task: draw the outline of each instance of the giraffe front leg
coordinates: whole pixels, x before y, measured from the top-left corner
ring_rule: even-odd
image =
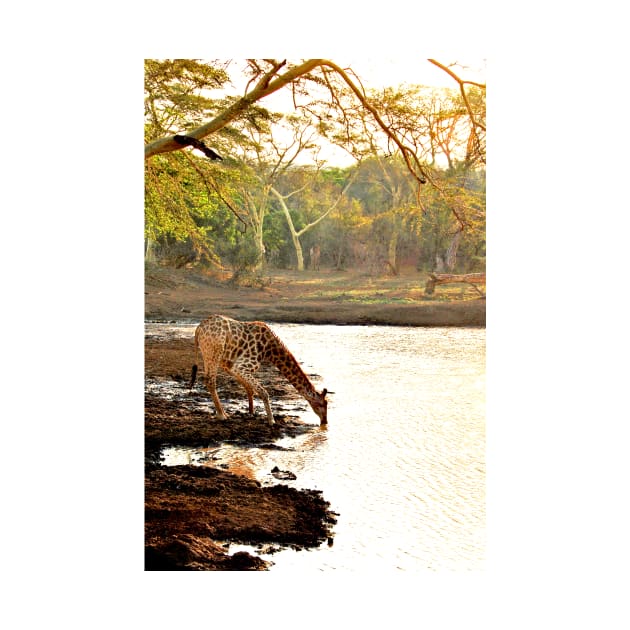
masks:
[[[253,393],[254,392],[248,391],[247,391],[248,396],[249,414],[252,415],[254,414]]]
[[[238,368],[233,367],[230,372],[237,380],[243,384],[248,394],[250,413],[253,414],[253,393],[256,393],[263,401],[267,415],[268,423],[271,425],[275,423],[274,420],[267,391],[251,373],[243,371],[244,372],[239,371]]]
[[[241,378],[237,376],[237,378],[241,383],[245,389],[248,397],[248,407],[250,415],[254,415],[254,407],[253,396],[254,392],[251,386]]]
[[[233,377],[243,386],[246,391],[248,398],[249,414],[254,416],[254,408],[253,397],[254,391],[252,386],[243,376],[238,370],[228,368],[226,365],[222,368],[229,374]]]
[[[265,389],[261,386],[259,386],[258,393],[263,401],[266,411],[269,425],[275,424],[271,408],[268,394]]]

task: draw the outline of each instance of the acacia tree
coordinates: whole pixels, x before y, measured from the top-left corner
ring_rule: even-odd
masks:
[[[431,178],[432,172],[423,161],[424,156],[402,131],[385,118],[381,103],[366,94],[360,80],[351,70],[324,59],[313,59],[290,63],[269,59],[259,60],[249,59],[247,63],[249,81],[242,96],[213,98],[205,95],[205,90],[224,87],[228,79],[226,62],[201,63],[195,60],[147,60],[146,86],[150,95],[146,103],[145,156],[148,170],[157,169],[168,175],[177,172],[178,162],[172,158],[186,148],[175,137],[183,134],[195,141],[210,138],[213,146],[228,156],[237,154],[244,141],[238,122],[246,120],[254,124],[262,109],[256,103],[280,89],[290,89],[296,109],[308,112],[317,117],[320,132],[335,111],[345,134],[347,143],[351,143],[352,129],[357,114],[362,121],[368,120],[382,134],[391,150],[398,152],[415,183],[429,182],[439,187],[441,183]],[[469,144],[471,157],[485,156],[485,112],[482,117],[474,108],[477,104],[471,92],[464,89],[468,82],[462,82],[447,66],[441,66],[459,81],[464,97],[465,105],[475,129]],[[258,201],[244,193],[240,197],[242,208],[231,202],[229,195],[222,195],[233,213],[246,216],[256,214],[243,212],[243,208],[258,208],[265,199],[264,188]],[[220,199],[216,184],[217,172],[203,167],[190,151],[185,151],[192,169],[203,173],[205,189],[213,188]],[[159,204],[165,186],[162,181],[162,189],[146,195],[147,203]],[[173,188],[181,185],[177,178],[172,178]],[[147,177],[150,186],[158,179]],[[444,197],[448,191],[441,189]]]
[[[328,201],[324,204],[325,208],[318,215],[315,219],[305,224],[298,231],[295,227],[287,202],[291,197],[302,192],[315,184],[319,170],[317,170],[313,173],[306,173],[306,183],[300,187],[285,194],[280,193],[273,185],[270,190],[278,201],[287,223],[290,232],[293,245],[295,251],[298,271],[304,271],[304,257],[300,237],[315,227],[335,210],[355,179],[358,169],[354,168],[344,185],[342,190],[338,192],[333,202]]]
[[[462,79],[452,68],[443,64],[434,59],[427,60],[443,70],[457,82],[460,94],[470,121],[470,131],[468,139],[466,160],[469,164],[478,161],[485,164],[486,148],[486,133],[485,84]],[[467,92],[466,86],[470,86]]]
[[[436,254],[435,263],[439,270],[452,270],[461,240],[465,234],[474,236],[476,231],[483,228],[484,205],[479,187],[475,185],[476,178],[474,172],[485,160],[485,104],[482,90],[476,85],[468,92],[458,93],[452,90],[428,90],[419,86],[387,90],[374,97],[385,121],[409,144],[425,157],[430,156],[431,167],[427,172],[433,194],[427,196],[418,204],[426,217],[428,200],[447,209],[451,215],[449,231],[450,239],[444,251]],[[441,168],[437,162],[446,160],[446,168]]]
[[[245,141],[234,150],[242,177],[241,185],[237,187],[242,200],[247,222],[251,228],[254,236],[254,245],[259,255],[259,266],[262,265],[265,250],[264,237],[264,221],[271,207],[271,195],[278,196],[278,191],[274,187],[278,181],[293,165],[298,157],[305,152],[310,153],[312,161],[317,162],[317,145],[312,142],[314,131],[294,117],[285,117],[267,112],[265,117],[259,116],[256,121],[242,120],[237,123]],[[289,132],[289,140],[282,142],[277,137],[283,130]]]
[[[261,265],[266,250],[264,240],[264,225],[265,219],[272,206],[272,197],[276,199],[284,216],[290,233],[296,256],[298,270],[304,270],[304,261],[300,239],[303,234],[317,225],[335,208],[346,187],[334,202],[330,202],[312,221],[296,231],[286,200],[316,183],[323,161],[318,160],[319,145],[314,142],[317,132],[309,119],[295,115],[283,116],[266,112],[266,116],[258,115],[255,121],[244,120],[236,122],[244,140],[234,151],[240,174],[239,184],[236,185],[243,210],[243,217],[253,233],[253,241]],[[311,167],[295,167],[296,160],[300,157],[315,165]],[[297,174],[302,180],[297,187],[287,192],[285,184],[296,181]]]
[[[412,148],[406,146],[400,138],[390,130],[368,98],[359,80],[351,69],[343,69],[332,61],[324,59],[311,59],[297,63],[287,64],[287,60],[279,61],[272,59],[257,60],[251,58],[248,63],[250,79],[243,97],[226,100],[224,109],[210,121],[187,130],[186,135],[199,141],[218,132],[231,122],[241,117],[258,101],[286,86],[290,86],[296,109],[301,108],[322,115],[322,103],[328,108],[340,108],[340,96],[344,90],[349,91],[369,114],[387,137],[398,147],[413,177],[420,183],[425,183],[424,167]],[[177,141],[174,134],[153,140],[145,144],[145,159],[164,153],[181,150],[183,146]],[[328,96],[325,102],[322,96],[322,87]],[[314,90],[320,95],[314,99],[311,95]]]
[[[374,262],[387,265],[391,273],[397,275],[399,271],[398,256],[398,245],[405,226],[409,221],[409,217],[417,210],[414,191],[404,165],[399,155],[384,156],[377,153],[364,160],[358,172],[357,182],[352,191],[353,197],[360,198],[370,219],[373,240],[378,244],[373,253],[378,258]]]
[[[363,160],[360,176],[363,191],[370,200],[371,225],[379,241],[386,241],[379,244],[378,262],[387,264],[390,271],[396,275],[399,269],[397,253],[398,245],[405,223],[423,207],[414,191],[409,173],[405,166],[404,157],[400,150],[364,110],[348,101],[351,95],[345,93],[343,115],[330,116],[327,121],[322,123],[323,130],[332,141],[343,147],[358,161]],[[422,158],[425,163],[430,151],[429,133],[422,121],[424,109],[418,96],[419,90],[386,89],[381,92],[371,91],[367,95],[373,107],[379,110],[390,131],[404,140],[406,146],[411,147],[417,157]],[[431,171],[425,167],[425,176],[432,178]]]
[[[157,241],[190,241],[197,256],[203,255],[216,260],[206,234],[198,223],[224,203],[219,191],[226,186],[226,171],[207,159],[200,159],[188,150],[160,154],[145,162],[145,233],[147,258]],[[149,144],[165,134],[185,133],[189,129],[218,114],[225,107],[224,98],[211,98],[212,90],[223,88],[229,79],[224,64],[217,62],[203,63],[190,59],[156,60],[147,59],[145,63],[145,142]],[[224,129],[214,137],[214,143],[220,151],[230,153],[234,144],[243,142],[234,129]]]

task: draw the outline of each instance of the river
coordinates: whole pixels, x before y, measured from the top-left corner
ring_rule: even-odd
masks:
[[[274,561],[271,571],[458,570],[482,570],[485,551],[485,328],[435,328],[274,324],[270,325],[314,378],[317,387],[330,389],[327,427],[319,428],[317,417],[303,400],[290,405],[287,411],[318,427],[305,436],[281,440],[287,451],[226,446],[216,449],[234,472],[249,474],[265,484],[276,483],[321,490],[338,516],[333,544],[306,551],[285,550],[261,557]],[[195,462],[194,454],[188,449],[165,451],[165,464]],[[294,473],[297,479],[279,482],[269,473],[274,466]],[[180,326],[182,334],[193,336],[194,326]],[[257,413],[264,414],[260,401],[256,400]],[[246,409],[246,398],[243,394],[242,408]],[[233,545],[231,553],[243,549]]]

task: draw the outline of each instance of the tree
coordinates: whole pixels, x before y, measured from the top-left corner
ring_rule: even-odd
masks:
[[[212,260],[213,255],[201,223],[215,212],[220,202],[217,196],[203,189],[200,183],[197,170],[193,168],[184,154],[179,154],[156,160],[145,170],[145,233],[147,258],[158,242],[166,243],[170,241],[181,242],[188,241],[197,258],[203,255]]]
[[[278,164],[279,150],[290,150],[276,142],[272,133],[281,120],[259,105],[263,98],[281,89],[290,90],[296,110],[309,115],[309,123],[300,142],[315,145],[317,135],[330,137],[332,125],[337,142],[361,157],[367,153],[387,163],[387,155],[393,155],[407,171],[406,188],[419,190],[417,184],[428,182],[435,194],[425,191],[413,204],[383,175],[381,182],[396,199],[377,223],[370,217],[372,227],[383,224],[389,232],[388,259],[393,269],[396,265],[396,250],[406,224],[413,222],[420,212],[427,214],[427,202],[439,198],[455,218],[452,240],[458,231],[470,231],[475,222],[476,201],[466,188],[466,178],[449,177],[436,163],[437,154],[445,155],[450,171],[457,171],[462,161],[472,170],[485,161],[485,85],[463,81],[447,66],[439,65],[457,79],[462,94],[447,104],[434,98],[434,109],[427,111],[420,99],[421,90],[387,90],[382,94],[364,91],[360,79],[350,70],[323,58],[295,62],[248,59],[247,66],[249,81],[241,97],[227,97],[218,91],[228,82],[229,62],[189,60],[146,60],[145,136],[147,251],[153,239],[185,240],[210,259],[222,235],[210,229],[213,213],[230,217],[232,225],[241,225],[249,240],[262,252],[265,238],[265,215],[275,203],[287,222],[287,229],[300,267],[301,231],[323,225],[322,215],[336,216],[331,207],[335,199],[326,205],[313,198],[307,219],[304,207],[289,207],[289,203],[307,195],[287,186],[289,172],[294,170],[289,152],[280,161],[289,167],[277,170],[274,178],[267,177]],[[203,141],[225,159],[215,164],[185,145]],[[461,137],[465,137],[465,157],[460,160]],[[455,245],[465,245],[465,238],[460,236]],[[317,164],[315,149],[312,160]]]
[[[410,181],[398,154],[386,157],[376,154],[366,165],[372,165],[371,171],[363,175],[373,185],[378,187],[381,193],[378,197],[379,201],[379,207],[373,220],[375,225],[382,224],[386,229],[386,248],[385,259],[390,271],[396,276],[399,271],[397,254],[399,241],[402,232],[404,223],[410,214],[418,211],[414,193],[410,185]]]
[[[485,84],[470,81],[461,79],[452,69],[434,59],[429,59],[430,62],[443,70],[458,83],[461,96],[465,106],[471,123],[468,143],[467,162],[473,162],[477,160],[485,165],[486,143],[485,136],[486,132],[485,117]],[[472,86],[468,93],[466,90],[466,85]]]
[[[235,151],[241,171],[243,175],[239,189],[248,223],[253,232],[255,246],[260,254],[261,265],[265,253],[264,234],[264,222],[271,205],[271,195],[279,196],[278,191],[274,187],[280,177],[290,169],[299,155],[306,151],[312,153],[312,158],[316,161],[317,146],[312,143],[312,131],[297,117],[284,117],[279,114],[268,114],[259,117],[254,121],[244,119],[238,123],[244,141]],[[277,137],[282,130],[281,122],[285,122],[284,129],[289,131],[289,139],[283,143]]]
[[[303,226],[300,230],[296,230],[289,209],[285,202],[294,194],[302,191],[303,189],[298,189],[286,195],[282,195],[275,187],[270,187],[271,192],[275,195],[279,203],[287,221],[296,255],[297,265],[297,271],[304,271],[304,261],[300,238],[303,234],[317,225],[333,211],[350,186],[355,175],[351,175],[343,190],[339,194],[337,198],[318,218]]]
[[[191,59],[156,60],[147,59],[144,66],[145,90],[145,142],[150,144],[165,134],[174,134],[198,125],[206,118],[217,114],[222,106],[220,100],[204,97],[204,91],[223,87],[229,81],[229,76],[220,62],[202,62]]]
[[[197,257],[204,255],[209,259],[216,258],[201,224],[222,205],[223,201],[218,193],[217,179],[224,179],[224,171],[205,160],[200,160],[188,151],[159,154],[153,160],[145,160],[145,227],[146,251],[149,256],[158,242],[189,242]],[[224,106],[223,100],[211,98],[205,95],[208,90],[223,87],[229,78],[220,62],[202,63],[197,60],[160,60],[145,60],[145,142],[151,142],[167,133],[175,135],[218,113]],[[228,149],[233,141],[239,141],[230,130],[225,130],[215,137],[220,149]]]
[[[414,147],[417,153],[430,158],[431,168],[426,172],[435,195],[425,194],[424,199],[418,199],[418,203],[426,217],[429,200],[448,209],[454,220],[449,221],[449,240],[444,250],[435,253],[435,263],[438,269],[453,270],[458,249],[464,235],[474,235],[480,229],[484,229],[485,203],[478,187],[473,186],[477,170],[485,161],[485,99],[481,84],[476,84],[467,92],[460,82],[460,93],[450,90],[428,90],[415,85],[408,88],[390,89],[375,97],[383,118],[407,144]],[[446,168],[441,168],[438,163],[439,159],[446,160]],[[440,65],[455,77],[451,71]]]
[[[271,59],[259,60],[250,59],[249,63],[250,79],[244,96],[226,102],[226,107],[210,121],[187,131],[188,136],[200,140],[222,129],[232,121],[241,117],[258,101],[286,86],[291,86],[295,104],[297,109],[300,96],[309,96],[309,91],[305,88],[309,84],[325,88],[329,95],[328,107],[339,107],[339,95],[344,88],[348,88],[364,109],[368,111],[375,122],[385,134],[400,150],[412,176],[420,183],[425,183],[424,169],[414,150],[405,145],[397,135],[391,131],[381,118],[378,112],[370,102],[356,77],[352,71],[343,69],[333,62],[325,59],[310,59],[299,63],[287,65],[287,60],[279,61]],[[181,150],[182,146],[170,135],[145,143],[145,160],[158,154]],[[322,105],[321,99],[307,99],[306,103],[301,103],[299,107],[317,114],[323,113],[321,109],[314,109],[314,104]]]

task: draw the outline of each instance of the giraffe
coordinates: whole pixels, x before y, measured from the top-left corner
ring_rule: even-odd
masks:
[[[327,424],[327,390],[317,391],[292,354],[284,344],[265,323],[256,321],[252,322],[242,322],[220,315],[212,315],[200,323],[195,332],[195,363],[192,368],[191,391],[195,381],[197,370],[197,354],[200,349],[203,359],[207,387],[210,392],[219,419],[227,419],[216,390],[216,377],[219,367],[231,375],[245,388],[248,398],[250,415],[254,413],[253,398],[254,392],[261,398],[264,404],[269,424],[275,424],[267,391],[254,376],[261,363],[270,363],[276,366],[283,375],[306,400],[318,416],[322,425]]]

